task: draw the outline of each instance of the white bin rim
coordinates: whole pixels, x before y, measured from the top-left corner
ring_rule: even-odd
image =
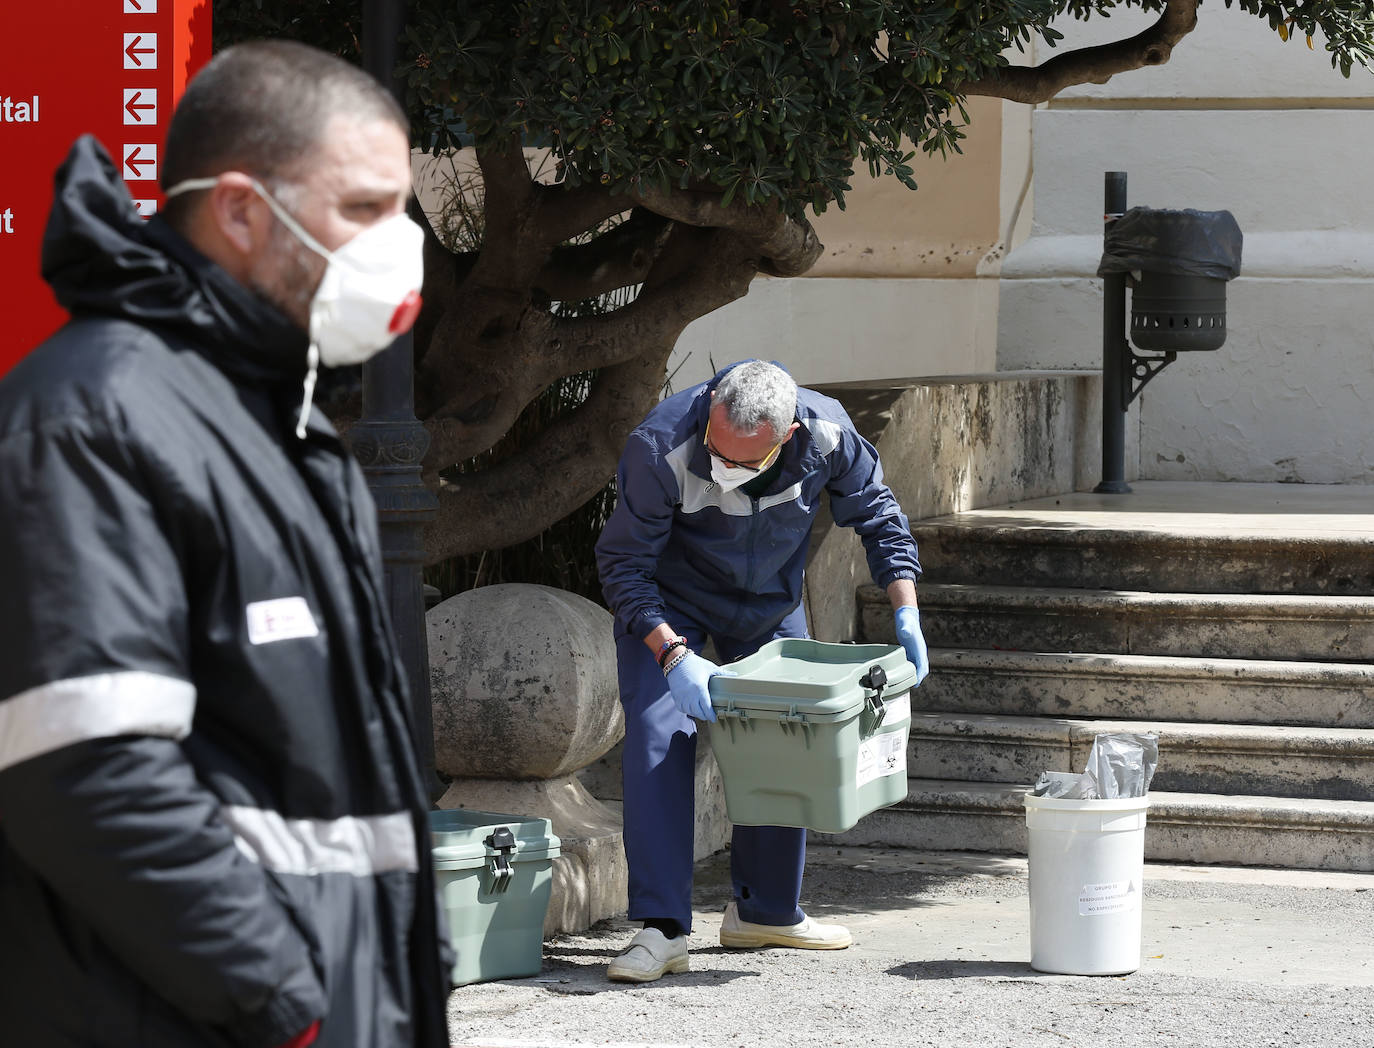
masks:
[[[1028,792],[1023,796],[1023,804],[1028,809],[1034,808],[1050,811],[1070,812],[1074,811],[1097,812],[1134,812],[1148,809],[1150,800],[1148,795],[1141,797],[1096,799],[1070,799],[1035,796]]]

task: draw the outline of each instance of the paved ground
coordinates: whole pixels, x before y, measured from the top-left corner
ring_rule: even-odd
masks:
[[[546,944],[544,968],[538,977],[463,987],[450,1000],[453,1043],[491,1048],[558,1048],[584,1045],[749,1048],[835,1045],[1042,1048],[1320,1046],[1324,1048],[1374,1047],[1374,875],[1146,865],[1141,970],[1123,978],[1046,975],[1031,970],[1025,859],[826,846],[812,849],[803,904],[815,915],[846,920],[856,945],[838,952],[740,951],[720,949],[715,939],[729,891],[728,857],[710,859],[698,869],[691,972],[641,987],[607,983],[603,969],[635,930],[623,921],[605,922],[584,935],[560,937]]]

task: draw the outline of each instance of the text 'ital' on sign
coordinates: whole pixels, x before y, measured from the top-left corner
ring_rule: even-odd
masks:
[[[13,98],[6,96],[0,99],[0,122],[23,123],[38,123],[40,113],[40,99],[37,94],[27,98]]]

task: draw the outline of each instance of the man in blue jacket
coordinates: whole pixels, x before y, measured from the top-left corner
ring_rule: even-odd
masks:
[[[921,682],[929,670],[914,588],[921,570],[906,518],[883,480],[878,456],[836,401],[797,385],[779,365],[749,360],[726,368],[710,381],[663,400],[630,435],[618,469],[619,502],[597,545],[600,578],[615,619],[619,682],[626,727],[623,762],[625,841],[629,870],[629,917],[645,925],[607,971],[612,981],[647,982],[688,969],[686,937],[691,927],[696,720],[713,720],[708,679],[725,671],[699,654],[708,637],[726,662],[749,655],[771,639],[808,635],[801,598],[809,535],[824,492],[835,522],[859,532],[874,581],[886,588],[896,616],[897,634]],[[719,941],[729,947],[845,948],[852,942],[847,928],[815,922],[799,908],[806,839],[804,829],[741,826],[734,829],[731,855],[734,896],[725,913]]]

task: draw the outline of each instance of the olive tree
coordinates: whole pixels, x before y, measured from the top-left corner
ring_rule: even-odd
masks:
[[[439,155],[466,145],[474,151],[483,194],[479,239],[459,244],[428,232],[423,314],[416,330],[416,405],[432,437],[425,474],[437,490],[441,510],[426,539],[431,559],[506,546],[536,534],[605,487],[627,434],[660,395],[669,355],[686,324],[744,295],[755,275],[795,276],[807,272],[822,251],[807,215],[843,205],[856,164],[916,187],[910,162],[915,151],[958,150],[970,95],[1040,103],[1066,88],[1164,62],[1198,23],[1198,0],[434,0],[411,0],[401,69],[415,142]],[[1320,38],[1343,74],[1374,59],[1374,13],[1368,0],[1226,0],[1267,23],[1286,40]],[[355,54],[361,0],[216,0],[217,38],[286,34]],[[1104,45],[1064,51],[1038,65],[1015,64],[1007,57],[1037,40],[1054,46],[1062,19],[1099,17],[1129,5],[1158,15],[1145,31]],[[585,401],[486,469],[453,468],[493,448],[551,382],[590,374]],[[567,306],[615,295],[616,308],[588,312]]]

